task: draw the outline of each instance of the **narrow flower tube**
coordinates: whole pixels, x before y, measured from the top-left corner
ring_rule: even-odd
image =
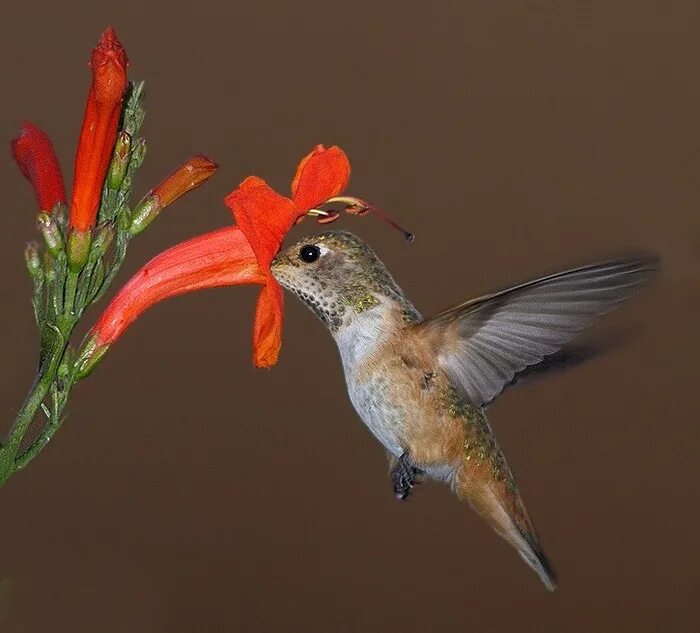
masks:
[[[17,138],[13,139],[11,143],[12,154],[22,173],[32,184],[41,211],[50,212],[59,203],[66,204],[66,196],[64,183],[59,164],[51,141],[45,133],[30,122],[25,122],[22,127]]]
[[[271,273],[270,265],[290,228],[313,208],[342,193],[349,179],[350,165],[344,153],[338,147],[325,148],[319,144],[300,164],[292,185],[292,197],[288,198],[276,192],[263,180],[255,176],[248,177],[225,199],[237,222],[237,226],[221,229],[179,244],[157,256],[137,273],[120,291],[93,328],[79,357],[79,376],[87,375],[111,345],[138,316],[155,303],[179,294],[219,286],[246,284],[262,285],[257,304],[253,332],[253,361],[256,367],[270,367],[276,363],[281,345],[283,309],[283,290]],[[146,200],[171,201],[189,189],[186,185],[193,180],[174,175],[150,193]]]
[[[129,230],[133,234],[139,233],[146,229],[157,216],[163,208],[169,205],[183,195],[196,188],[212,176],[218,170],[218,165],[206,156],[198,155],[191,158],[162,181],[159,185],[146,195],[134,210],[132,222]]]
[[[104,32],[92,54],[90,62],[93,78],[89,93],[75,161],[75,170],[70,213],[70,226],[77,231],[86,232],[94,226],[98,211],[104,179],[112,156],[112,151],[115,143],[124,94],[127,84],[126,69],[128,65],[128,58],[113,29],[109,26]]]
[[[264,283],[265,277],[259,269],[255,255],[241,229],[232,226],[223,228],[180,243],[156,256],[131,278],[112,301],[92,330],[91,335],[99,348],[111,345],[142,313],[154,304],[174,296],[197,290],[222,286],[259,283]]]

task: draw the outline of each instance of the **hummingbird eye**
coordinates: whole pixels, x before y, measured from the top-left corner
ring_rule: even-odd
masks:
[[[321,251],[319,247],[315,245],[305,245],[300,248],[299,254],[299,258],[306,263],[311,263],[317,260],[321,253]]]

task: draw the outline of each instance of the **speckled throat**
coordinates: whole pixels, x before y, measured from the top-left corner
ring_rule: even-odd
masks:
[[[410,323],[420,320],[420,316],[374,251],[362,240],[349,232],[328,232],[302,241],[288,250],[292,253],[305,242],[328,247],[333,253],[327,262],[322,262],[316,267],[307,267],[298,258],[286,257],[281,266],[273,266],[273,274],[283,286],[298,296],[334,334],[351,320],[353,315],[364,313],[388,301],[397,305],[405,322]]]

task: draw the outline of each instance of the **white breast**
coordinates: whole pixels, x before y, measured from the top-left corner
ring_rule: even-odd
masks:
[[[368,375],[363,363],[393,332],[389,324],[388,308],[381,305],[355,316],[334,335],[341,356],[349,397],[356,411],[367,427],[389,452],[399,457],[403,451],[400,440],[402,422],[405,418],[404,406],[391,397],[391,386],[379,372]],[[359,372],[362,376],[362,380],[355,379]]]

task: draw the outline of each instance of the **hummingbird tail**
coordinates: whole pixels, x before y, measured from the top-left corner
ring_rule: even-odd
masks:
[[[457,471],[454,483],[455,491],[462,500],[468,501],[472,507],[500,536],[514,547],[519,555],[538,576],[548,590],[553,591],[556,587],[556,576],[539,542],[536,532],[514,483],[510,486],[502,482],[486,481],[481,477],[474,477],[474,461],[463,461],[462,465]]]
[[[556,589],[557,581],[556,575],[542,549],[538,543],[534,544],[529,543],[528,539],[524,537],[525,547],[520,547],[514,544],[521,558],[536,572],[548,591],[553,591]]]

